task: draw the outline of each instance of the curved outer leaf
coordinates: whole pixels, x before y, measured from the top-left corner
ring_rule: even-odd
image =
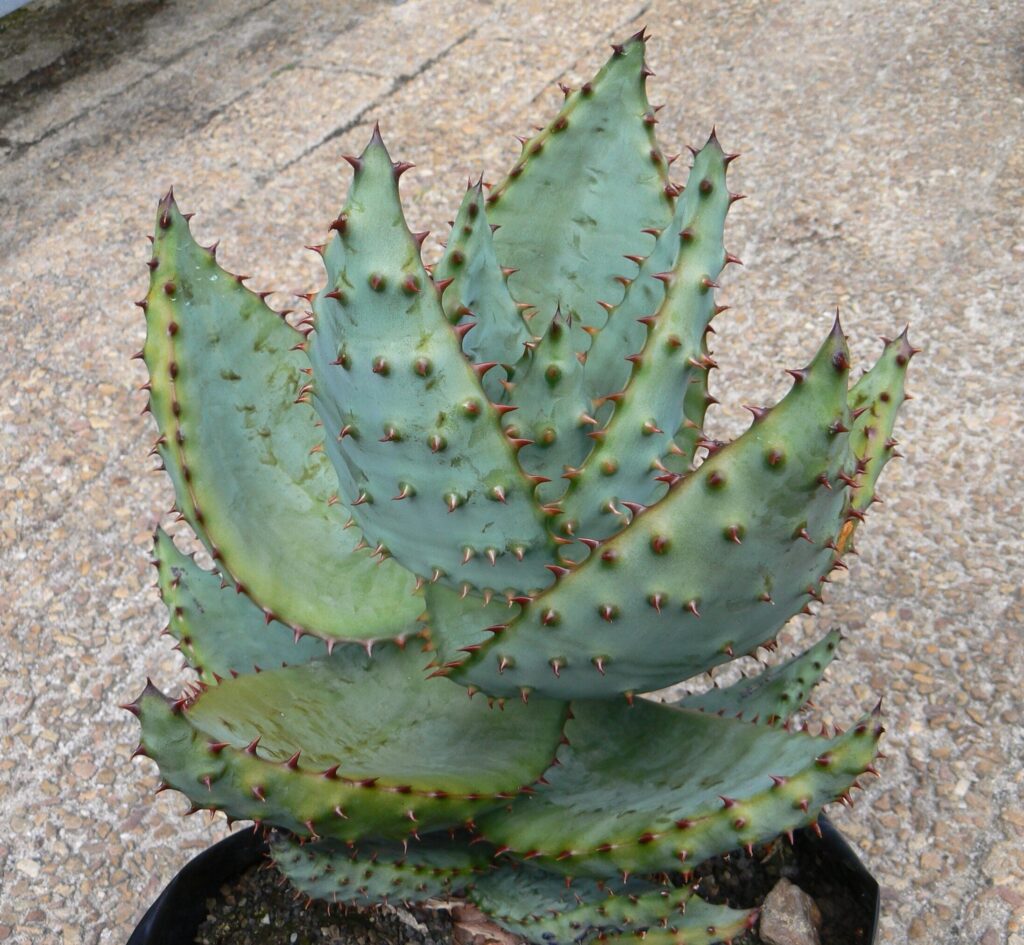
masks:
[[[325,656],[323,640],[310,636],[295,639],[291,630],[274,621],[267,625],[262,611],[246,597],[223,583],[218,574],[201,569],[192,558],[179,552],[168,534],[158,528],[155,540],[155,556],[160,592],[169,612],[168,632],[178,641],[178,647],[189,664],[206,684],[216,683],[217,678],[285,665],[297,665]]]
[[[834,566],[846,508],[840,475],[848,476],[847,347],[838,322],[808,368],[799,372],[792,390],[776,408],[763,412],[744,435],[706,460],[699,470],[672,487],[665,498],[639,515],[629,527],[597,547],[591,558],[548,591],[531,600],[505,630],[449,672],[455,680],[476,685],[492,695],[512,695],[525,685],[540,694],[572,698],[605,697],[614,692],[648,692],[683,680],[764,644],[793,615],[820,596],[819,584]]]
[[[357,906],[371,906],[390,901],[416,902],[457,893],[490,867],[491,849],[481,846],[469,846],[465,837],[453,841],[446,836],[429,835],[418,841],[406,842],[364,840],[352,845],[332,840],[301,843],[286,835],[278,834],[271,839],[270,850],[274,864],[294,886],[311,898]]]
[[[907,398],[905,391],[905,376],[910,360],[917,351],[910,343],[905,329],[896,339],[886,342],[883,352],[876,363],[851,389],[849,402],[855,418],[851,431],[851,445],[858,462],[859,483],[851,489],[851,505],[855,509],[863,513],[875,500],[875,486],[883,468],[895,454],[896,441],[892,438],[897,412]]]
[[[660,899],[673,888],[637,878],[597,880],[581,877],[567,884],[563,875],[503,856],[496,861],[500,868],[480,878],[468,893],[467,898],[494,921],[513,933],[529,939],[540,938],[551,945],[568,945],[596,932],[625,925],[624,907],[638,903],[641,896],[653,894]],[[654,903],[645,903],[643,907],[634,910],[638,917],[646,915]],[[688,898],[691,891],[674,889],[676,893]]]
[[[581,468],[565,472],[570,481],[558,527],[562,535],[601,540],[621,529],[629,520],[626,503],[648,505],[663,495],[673,476],[664,462],[674,452],[685,467],[693,458],[698,432],[683,410],[693,380],[714,365],[703,353],[705,333],[716,311],[713,290],[726,258],[722,242],[725,218],[731,201],[725,178],[726,160],[716,138],[712,136],[696,157],[681,203],[683,225],[675,232],[678,248],[672,270],[644,276],[666,281],[665,298],[650,320],[646,343],[634,355],[632,375],[623,390],[608,393],[614,401],[613,412],[605,427],[591,434],[597,443]],[[563,549],[564,557],[580,561],[588,551],[583,545]]]
[[[561,876],[531,866],[510,864],[504,860],[502,868],[480,877],[468,894],[471,901],[503,927],[539,945],[566,945],[590,939],[598,932],[615,939],[620,932],[646,940],[645,931],[673,933],[680,942],[714,942],[728,939],[750,927],[757,910],[738,910],[705,902],[688,887],[659,886],[640,880],[617,880],[599,881],[579,879],[568,885]]]
[[[416,831],[454,826],[514,795],[537,779],[550,762],[566,717],[566,705],[538,700],[528,708],[514,703],[501,710],[466,698],[464,691],[447,681],[424,681],[419,653],[390,648],[371,658],[350,646],[326,658],[298,666],[241,676],[205,689],[197,699],[172,703],[149,686],[134,707],[142,722],[142,748],[158,763],[164,782],[187,795],[196,807],[222,809],[231,817],[259,820],[304,835],[349,839],[369,836],[400,838]]]
[[[488,196],[489,220],[501,227],[495,232],[495,248],[502,265],[519,269],[508,281],[513,297],[537,310],[529,325],[534,333],[543,334],[557,309],[573,321],[576,350],[585,350],[590,342],[582,327],[600,327],[607,318],[598,301],[618,302],[622,295],[622,281],[635,274],[637,265],[623,258],[627,254],[647,255],[654,240],[642,230],[666,226],[671,217],[675,189],[669,184],[665,161],[653,134],[654,117],[645,93],[644,38],[639,33],[620,47],[593,80],[568,96],[561,110],[547,127],[524,143],[522,154],[506,179]]]
[[[487,219],[482,183],[467,188],[442,259],[434,266],[433,277],[436,283],[452,280],[442,296],[444,311],[450,322],[464,327],[471,325],[462,338],[462,349],[473,363],[496,362],[501,366],[484,375],[481,381],[490,400],[498,400],[502,392],[501,378],[523,356],[523,345],[531,339],[531,334],[506,284],[508,276],[502,269],[495,254],[492,231]]]
[[[320,440],[310,407],[294,402],[304,379],[301,354],[290,350],[301,337],[235,277],[217,265],[213,253],[196,243],[170,194],[159,205],[147,307],[147,335],[144,353],[150,376],[152,409],[160,430],[159,450],[174,484],[179,506],[220,566],[267,612],[290,626],[330,639],[374,640],[413,632],[421,604],[413,595],[413,577],[392,563],[378,569],[367,555],[354,553],[358,536],[342,531],[347,513],[329,502],[335,489],[329,463],[316,449]]]
[[[686,868],[741,846],[755,844],[814,822],[822,806],[847,792],[858,776],[870,769],[882,728],[873,717],[864,719],[847,733],[828,740],[639,700],[629,709],[622,703],[576,702],[557,761],[536,791],[478,819],[481,835],[521,856],[537,857],[537,864],[572,875],[612,876],[621,871],[648,873]]]
[[[368,539],[422,578],[443,579],[451,585],[498,589],[544,587],[551,579],[543,564],[553,557],[542,514],[532,501],[533,483],[519,469],[512,444],[502,432],[497,411],[484,396],[471,364],[465,360],[403,217],[396,180],[403,166],[393,164],[377,132],[359,159],[345,209],[334,225],[337,235],[325,255],[329,284],[314,300],[316,320],[308,351],[314,372],[313,400],[327,430],[326,448],[338,474],[343,496]]]
[[[835,657],[841,636],[838,630],[833,629],[822,639],[802,653],[780,665],[766,670],[754,677],[744,677],[734,684],[724,688],[713,688],[703,693],[686,696],[673,703],[679,707],[770,724],[787,720],[805,704],[813,688],[822,678],[825,670]]]

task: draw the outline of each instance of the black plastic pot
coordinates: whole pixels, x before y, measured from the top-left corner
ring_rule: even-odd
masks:
[[[795,834],[795,850],[801,869],[801,886],[806,885],[807,891],[817,899],[826,886],[842,887],[857,900],[862,918],[860,922],[864,937],[860,940],[867,945],[874,945],[878,939],[878,927],[880,915],[880,890],[877,882],[839,831],[824,815],[819,820],[820,838],[809,828]]]
[[[267,851],[267,844],[251,830],[242,830],[223,840],[191,860],[169,884],[148,910],[126,945],[191,945],[207,914],[206,899],[217,896],[220,888],[260,862]],[[809,829],[796,834],[796,851],[799,860],[826,882],[845,885],[854,892],[870,922],[864,945],[876,944],[880,904],[879,886],[840,833],[826,818],[822,817],[819,822],[823,833],[820,839]]]
[[[207,899],[218,896],[219,888],[240,876],[263,858],[268,849],[266,842],[251,829],[236,832],[195,857],[177,874],[147,911],[128,941],[128,945],[191,945],[207,915]]]

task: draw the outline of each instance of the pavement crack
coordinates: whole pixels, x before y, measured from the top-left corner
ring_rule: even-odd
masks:
[[[342,136],[365,122],[365,116],[377,108],[404,87],[427,72],[461,45],[475,37],[479,29],[477,25],[434,55],[426,59],[410,72],[401,73],[394,78],[387,90],[370,101],[351,118],[328,132],[314,143],[292,158],[267,173],[257,178],[257,185],[263,186],[274,177],[284,172],[310,155],[329,142]]]

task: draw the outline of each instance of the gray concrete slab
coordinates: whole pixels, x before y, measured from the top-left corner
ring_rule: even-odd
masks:
[[[860,557],[819,616],[796,620],[781,638],[786,653],[830,625],[842,626],[849,640],[818,701],[821,719],[843,723],[884,693],[889,730],[883,774],[854,809],[835,816],[883,883],[885,942],[1024,944],[1023,647],[1021,314],[1024,301],[1024,74],[1020,63],[1023,12],[1015,2],[756,0],[560,3],[493,0],[326,3],[319,0],[113,0],[78,6],[49,0],[0,20],[0,577],[0,818],[0,942],[117,943],[187,856],[226,832],[223,824],[180,819],[181,798],[146,796],[157,782],[151,763],[128,763],[136,726],[115,704],[134,695],[147,674],[171,688],[185,677],[157,634],[164,620],[146,565],[152,529],[171,503],[168,484],[144,456],[154,430],[141,416],[143,370],[129,359],[145,333],[132,301],[145,292],[146,237],[157,197],[172,181],[201,238],[222,239],[223,259],[261,288],[315,287],[318,261],[300,247],[317,241],[344,197],[341,153],[358,149],[379,119],[396,155],[419,165],[402,180],[411,223],[443,235],[468,174],[498,178],[518,150],[511,136],[542,120],[560,100],[557,81],[582,82],[602,63],[608,43],[647,22],[662,142],[668,151],[703,140],[713,123],[726,146],[745,153],[731,173],[748,198],[731,213],[727,244],[747,265],[729,273],[722,299],[734,307],[718,321],[712,433],[731,436],[744,427],[742,403],[768,402],[786,387],[781,368],[803,362],[838,304],[861,366],[879,350],[873,336],[910,324],[921,354],[898,432],[907,459],[886,472],[879,506],[859,538]]]

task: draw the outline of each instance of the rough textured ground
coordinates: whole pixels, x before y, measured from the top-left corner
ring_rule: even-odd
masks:
[[[0,24],[0,628],[0,942],[121,943],[148,902],[190,854],[224,832],[223,821],[181,820],[182,798],[148,796],[156,781],[151,762],[129,763],[136,724],[115,705],[135,695],[147,673],[166,686],[179,679],[178,662],[155,636],[163,617],[146,565],[151,532],[172,499],[145,454],[153,428],[139,412],[141,319],[130,303],[145,291],[148,232],[156,198],[173,181],[202,238],[224,238],[222,257],[259,287],[312,287],[316,260],[300,247],[319,240],[344,195],[340,154],[360,148],[378,118],[398,156],[419,166],[403,180],[413,226],[442,232],[467,175],[497,175],[517,151],[512,136],[547,114],[558,99],[556,81],[581,82],[605,59],[608,42],[648,23],[664,145],[701,142],[714,122],[726,147],[746,152],[734,175],[749,198],[732,213],[729,245],[748,265],[730,272],[724,299],[735,307],[718,321],[715,432],[740,430],[740,404],[773,399],[785,386],[781,368],[803,362],[838,303],[860,364],[879,350],[874,337],[912,323],[912,339],[926,351],[913,365],[911,403],[898,430],[907,459],[887,473],[880,506],[860,538],[861,557],[820,618],[798,620],[783,636],[785,650],[834,622],[850,639],[819,700],[827,717],[845,721],[886,692],[888,762],[855,811],[835,814],[884,885],[884,942],[1024,944],[1022,549],[1024,230],[1024,12],[1015,0],[971,4],[942,0],[786,0],[599,0],[582,5],[536,0],[419,0],[346,4],[296,0],[125,0],[69,6],[32,24],[37,2]]]

